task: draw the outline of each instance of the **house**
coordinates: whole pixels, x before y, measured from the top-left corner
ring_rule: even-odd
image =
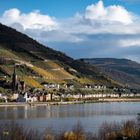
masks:
[[[70,83],[66,83],[68,84],[64,84],[64,87],[67,89],[73,89],[74,87],[74,85]]]
[[[37,102],[38,100],[37,96],[30,93],[25,92],[27,93],[24,94],[24,98],[26,102]]]
[[[77,99],[81,99],[82,98],[82,94],[78,93],[80,94],[75,94],[71,96],[72,98]]]
[[[11,97],[12,102],[13,101],[16,101],[18,99],[19,95],[18,93],[14,93]]]
[[[51,101],[53,98],[53,94],[49,93],[39,93],[37,96],[37,100],[40,102]]]
[[[52,88],[59,89],[60,87],[60,85],[59,84],[51,83],[43,83],[43,86],[46,88]]]
[[[87,84],[86,83],[85,88],[91,89],[93,87],[89,84]]]
[[[16,101],[19,102],[26,102],[26,99],[25,99],[23,94],[19,94],[19,95]]]
[[[0,94],[0,99],[1,99],[6,102],[9,102],[7,100],[7,96],[2,94]]]
[[[108,88],[104,85],[94,85],[94,90],[96,90],[103,91],[107,89]]]
[[[37,96],[30,93],[27,93],[27,92],[23,94],[17,94],[19,95],[15,94],[13,96],[13,100],[15,98],[18,103],[19,102],[37,102],[38,101]],[[16,98],[17,98],[18,99],[16,99]]]

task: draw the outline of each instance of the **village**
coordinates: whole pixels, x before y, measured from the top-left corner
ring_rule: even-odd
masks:
[[[11,87],[12,94],[8,95],[4,93],[0,93],[0,102],[25,102],[29,103],[38,102],[60,102],[77,101],[96,100],[102,101],[104,98],[136,98],[140,97],[140,90],[136,90],[127,88],[113,87],[107,87],[106,85],[92,84],[86,84],[79,88],[76,87],[72,84],[71,83],[62,85],[54,83],[46,83],[48,82],[43,83],[43,89],[39,89],[33,88],[26,90],[26,86],[24,81],[18,81],[18,77],[16,73],[16,67],[15,65],[13,74],[12,76]]]

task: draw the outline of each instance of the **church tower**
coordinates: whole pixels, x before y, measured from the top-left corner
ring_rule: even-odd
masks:
[[[12,77],[12,89],[13,91],[17,91],[18,89],[18,84],[16,70],[16,65],[14,65],[14,71]]]

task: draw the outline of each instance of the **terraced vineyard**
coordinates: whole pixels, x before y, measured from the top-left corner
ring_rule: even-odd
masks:
[[[24,80],[27,86],[34,87],[42,87],[42,83],[46,82],[57,83],[72,83],[76,85],[82,85],[86,83],[102,83],[110,85],[112,85],[112,82],[108,78],[103,75],[101,75],[99,71],[94,67],[73,59],[65,55],[64,53],[50,49],[49,47],[46,47],[36,41],[21,33],[16,31],[16,30],[0,24],[0,76],[7,76],[7,80],[11,81],[11,76],[13,72],[14,65],[16,64],[16,70],[18,77],[20,80]]]

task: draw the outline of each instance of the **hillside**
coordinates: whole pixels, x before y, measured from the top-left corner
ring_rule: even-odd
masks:
[[[130,60],[126,59],[122,59],[106,58],[98,58],[94,59],[82,59],[86,62],[96,67],[104,74],[121,83],[127,86],[138,88],[140,87],[140,64]]]
[[[78,60],[75,60],[67,56],[63,53],[49,48],[49,47],[44,46],[36,41],[25,35],[11,28],[4,25],[0,24],[0,76],[6,76],[9,81],[11,80],[11,76],[13,72],[13,68],[15,63],[17,64],[16,69],[19,79],[24,80],[26,84],[27,85],[31,87],[42,87],[41,83],[47,82],[60,83],[73,83],[77,86],[79,86],[86,83],[100,83],[108,85],[118,84],[115,81],[105,76],[100,74],[96,68]]]

